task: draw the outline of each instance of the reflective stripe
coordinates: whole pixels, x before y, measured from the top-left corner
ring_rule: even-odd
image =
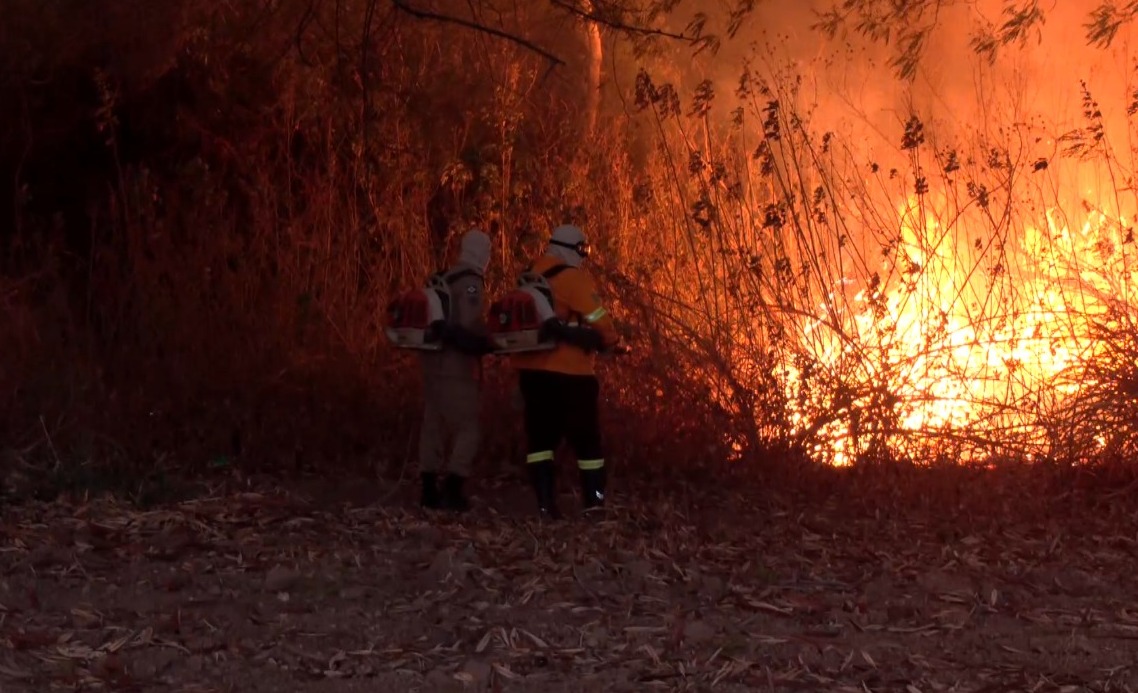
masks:
[[[578,466],[580,470],[597,470],[604,467],[604,459],[600,459],[578,460]]]
[[[527,463],[535,463],[554,459],[554,451],[541,451],[539,452],[531,453],[527,455],[526,460]]]
[[[602,307],[600,307],[595,310],[584,317],[585,320],[590,323],[595,323],[606,315],[607,311]]]

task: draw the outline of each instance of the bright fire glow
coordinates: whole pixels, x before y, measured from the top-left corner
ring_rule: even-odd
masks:
[[[1006,2],[938,3],[939,37],[917,79],[901,83],[882,67],[885,53],[844,38],[819,47],[812,32],[775,37],[748,56],[742,76],[710,68],[717,101],[694,103],[692,114],[729,100],[730,125],[697,116],[659,117],[688,154],[686,194],[644,231],[645,255],[659,251],[660,229],[674,228],[654,303],[682,326],[673,335],[681,344],[696,340],[690,361],[711,382],[709,398],[747,424],[754,420],[756,435],[838,466],[889,455],[918,461],[1076,458],[1125,452],[1135,444],[1113,424],[1138,413],[1138,332],[1135,253],[1138,87],[1133,81],[1135,60],[1122,38],[1111,51],[1084,48],[1086,6],[1053,7],[1039,44],[1017,45],[990,64],[962,50],[976,26],[999,26]],[[653,187],[666,191],[677,185],[678,158],[670,153]],[[775,18],[792,5],[807,13],[810,3],[767,5]]]
[[[1010,241],[997,252],[976,239],[960,239],[960,222],[950,228],[915,196],[899,209],[901,237],[892,265],[900,270],[875,290],[861,286],[848,302],[831,300],[818,306],[817,317],[802,321],[802,335],[819,373],[855,384],[847,401],[838,403],[833,393],[841,388],[823,388],[830,401],[795,408],[790,417],[798,432],[816,425],[814,455],[839,466],[868,451],[864,440],[871,439],[870,421],[856,431],[860,408],[880,407],[884,396],[894,406],[896,433],[885,433],[893,452],[928,452],[930,446],[962,443],[959,454],[969,457],[968,437],[980,431],[987,441],[1002,436],[1010,449],[1030,456],[1046,448],[1048,437],[1037,421],[1041,409],[1077,393],[1081,384],[1064,377],[1097,350],[1090,326],[1107,315],[1106,297],[1124,300],[1135,279],[1132,240],[1125,219],[1112,220],[1099,211],[1088,212],[1076,227],[1066,223],[1055,210],[1046,214],[1046,228],[1027,227],[1018,242]],[[782,372],[791,402],[801,401],[802,370],[788,363]],[[839,414],[820,426],[809,410]]]

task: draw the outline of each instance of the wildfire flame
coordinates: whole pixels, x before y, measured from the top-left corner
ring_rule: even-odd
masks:
[[[962,51],[971,30],[1003,15],[1007,4],[986,0],[941,8],[931,56],[919,79],[894,81],[883,69],[881,47],[848,39],[818,47],[812,33],[771,37],[767,46],[741,51],[743,74],[722,75],[709,67],[718,94],[734,94],[729,122],[716,123],[708,97],[695,98],[687,116],[679,116],[670,90],[643,88],[657,126],[688,152],[689,182],[680,183],[672,149],[661,155],[668,175],[654,174],[656,187],[686,187],[679,199],[665,204],[674,229],[662,268],[646,262],[645,276],[660,276],[655,298],[676,341],[712,358],[691,358],[714,402],[744,423],[730,434],[797,446],[818,460],[841,466],[880,455],[974,461],[1095,455],[1095,446],[1111,455],[1138,447],[1111,425],[1138,415],[1138,348],[1138,310],[1132,230],[1135,215],[1133,117],[1138,114],[1138,89],[1123,66],[1132,62],[1128,49],[1082,51],[1085,7],[1055,8],[1038,45],[1021,45],[988,63]]]
[[[1092,322],[1108,316],[1106,297],[1126,297],[1136,276],[1129,248],[1133,239],[1125,218],[1113,219],[1097,209],[1087,212],[1076,226],[1068,223],[1057,209],[1048,210],[1043,227],[1027,226],[1018,241],[993,253],[979,240],[966,244],[956,229],[915,195],[898,209],[901,233],[895,266],[905,267],[886,285],[860,288],[849,302],[828,301],[820,305],[817,315],[802,322],[802,333],[821,372],[840,373],[848,360],[858,370],[845,376],[861,385],[848,401],[824,403],[844,415],[817,427],[813,454],[835,465],[846,465],[867,451],[857,430],[858,412],[873,397],[888,397],[896,417],[895,453],[912,444],[912,433],[919,432],[926,441],[966,438],[973,427],[999,431],[1029,456],[1045,449],[1048,437],[1037,421],[1039,408],[1077,394],[1080,384],[1059,377],[1097,353],[1091,333]],[[802,370],[787,362],[782,371],[791,403],[801,401]],[[807,416],[805,407],[796,407],[791,419],[799,432],[818,423]],[[859,358],[845,359],[856,351]]]

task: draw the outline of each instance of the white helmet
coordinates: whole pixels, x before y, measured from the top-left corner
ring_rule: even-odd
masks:
[[[550,242],[550,253],[559,257],[574,266],[580,265],[581,261],[589,256],[590,246],[584,233],[580,227],[573,225],[560,225],[553,230]]]

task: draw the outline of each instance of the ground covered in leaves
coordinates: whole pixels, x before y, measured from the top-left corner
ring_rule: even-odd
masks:
[[[529,517],[526,490],[515,482],[513,489],[480,488],[477,511],[464,518],[420,512],[408,495],[373,502],[322,500],[283,485],[245,485],[143,510],[106,498],[24,503],[5,507],[0,558],[0,691],[644,691],[1077,691],[1138,690],[1138,518],[1120,493],[1110,511],[1070,508],[1059,517],[1023,516],[993,507],[991,516],[927,504],[902,511],[866,504],[762,498],[702,502],[665,493],[617,504],[603,521],[580,520],[567,496],[567,521],[546,526]],[[514,493],[514,511],[493,507]]]

